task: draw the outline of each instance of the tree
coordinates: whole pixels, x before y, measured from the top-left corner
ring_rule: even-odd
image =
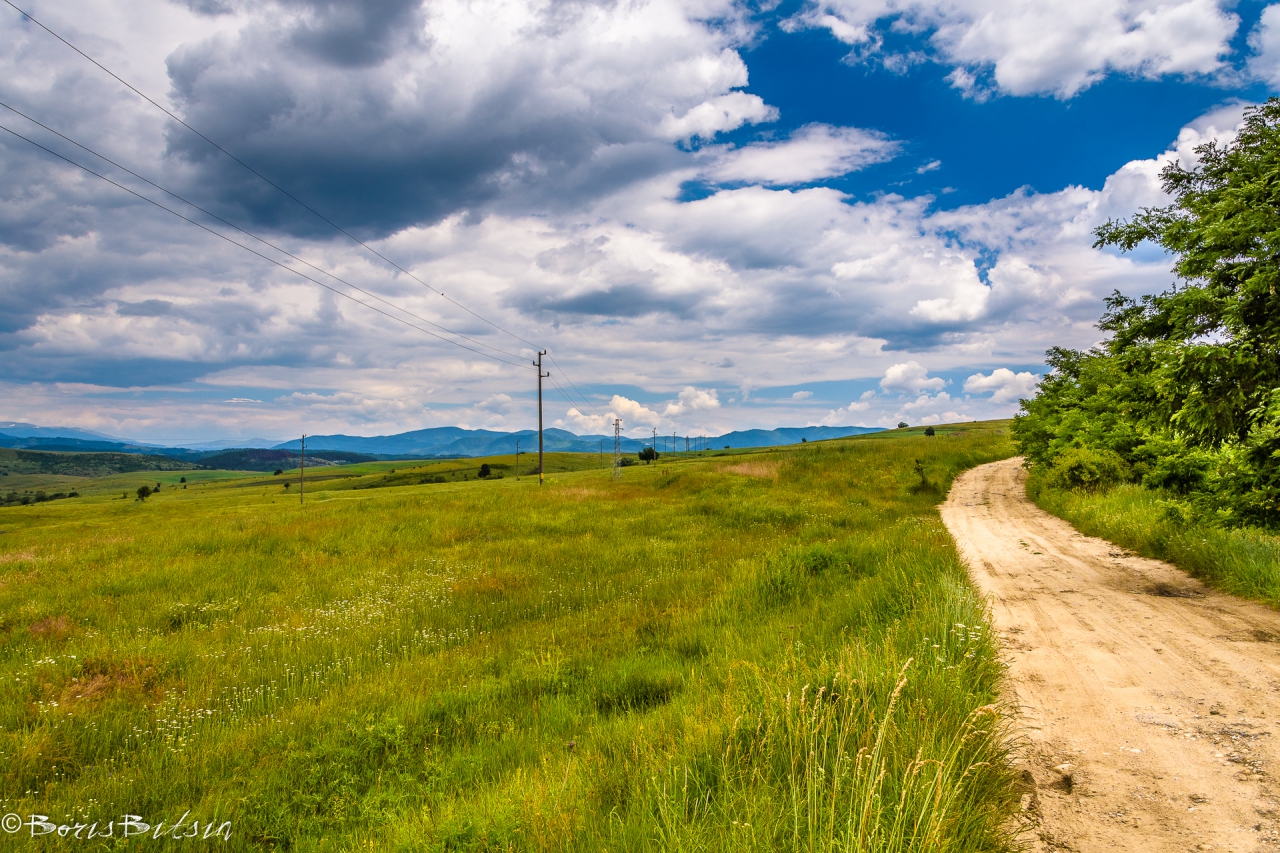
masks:
[[[1109,221],[1095,230],[1095,247],[1114,246],[1127,253],[1148,241],[1171,253],[1178,282],[1164,293],[1135,300],[1114,292],[1098,325],[1111,337],[1088,353],[1052,348],[1045,358],[1053,370],[1015,420],[1014,433],[1030,466],[1050,469],[1065,482],[1073,481],[1073,471],[1097,471],[1189,495],[1221,520],[1231,523],[1280,524],[1280,262],[1280,98],[1245,110],[1243,129],[1231,144],[1207,143],[1196,148],[1198,162],[1188,167],[1175,160],[1159,175],[1172,204],[1145,209],[1128,221]]]
[[[279,468],[278,468],[273,472],[273,476],[279,476],[283,474],[283,470]]]
[[[487,463],[482,463],[479,470],[478,475],[479,478],[488,478],[491,474],[491,466]]]
[[[645,446],[638,454],[638,458],[648,464],[657,459],[660,454],[651,446]]]
[[[149,486],[144,485],[139,487],[136,492],[138,501],[145,501],[153,493]]]
[[[933,426],[927,426],[924,431],[924,435],[931,437],[935,435],[935,430]]]
[[[909,424],[905,422],[900,422],[896,425],[898,429],[904,429],[909,428]]]
[[[180,483],[185,484],[187,481],[185,476],[181,476],[183,477],[180,477]]]

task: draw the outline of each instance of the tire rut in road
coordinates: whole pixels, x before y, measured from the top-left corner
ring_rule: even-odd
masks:
[[[1009,669],[1007,692],[1025,736],[1023,813],[1038,851],[1231,851],[1280,850],[1280,805],[1273,775],[1280,768],[1280,612],[1214,591],[1172,566],[1130,554],[1107,542],[1079,534],[1069,524],[1036,508],[1025,496],[1025,473],[1018,458],[977,467],[958,477],[941,511],[977,586],[987,595]]]

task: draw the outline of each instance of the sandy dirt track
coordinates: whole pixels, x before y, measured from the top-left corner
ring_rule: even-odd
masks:
[[[987,595],[1009,668],[1009,699],[1018,709],[1025,738],[1022,804],[1036,851],[1280,851],[1278,787],[1274,775],[1280,772],[1280,612],[1210,590],[1169,564],[1134,556],[1105,541],[1082,536],[1067,523],[1041,511],[1024,496],[1025,472],[1016,458],[975,468],[957,479],[942,509],[942,518],[956,540],[977,584]]]

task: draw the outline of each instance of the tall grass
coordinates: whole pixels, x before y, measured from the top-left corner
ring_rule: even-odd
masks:
[[[559,473],[545,488],[525,479],[319,490],[304,508],[281,490],[230,481],[162,492],[145,503],[101,496],[0,512],[0,812],[104,824],[126,813],[172,824],[188,809],[193,820],[232,824],[228,849],[1001,851],[1014,799],[996,698],[1001,671],[980,607],[935,506],[956,472],[1013,451],[1003,434],[974,428],[954,437],[853,440],[720,458],[704,457],[626,469],[620,482],[594,470]],[[40,842],[49,849],[82,849],[88,842],[49,835]]]
[[[1122,485],[1105,492],[1090,493],[1049,488],[1035,475],[1028,479],[1027,493],[1041,508],[1068,521],[1085,534],[1103,538],[1148,557],[1166,560],[1223,591],[1280,607],[1280,536],[1261,530],[1218,527],[1198,516],[1190,505],[1173,497],[1135,485]]]

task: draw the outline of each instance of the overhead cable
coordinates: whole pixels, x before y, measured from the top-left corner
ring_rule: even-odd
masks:
[[[490,326],[536,349],[537,345],[491,321],[419,278],[411,272],[385,256],[259,172],[127,81],[9,0],[3,2],[123,85],[131,91],[285,196],[360,246],[423,286]]]
[[[477,345],[516,359],[522,359],[523,355],[510,352],[475,339],[419,316],[369,291],[365,290],[263,238],[232,223],[190,200],[152,181],[9,105],[0,100],[0,106],[8,110],[158,190],[186,204],[228,227],[255,240],[308,267],[376,300],[435,328]]]
[[[595,411],[598,415],[603,416],[603,413],[593,404],[587,398],[576,386],[563,368],[559,366],[554,357],[548,351],[548,356],[551,361],[565,378],[566,380],[587,406]]]
[[[235,240],[215,230],[129,188],[1,124],[0,129],[67,163],[80,169],[164,211],[289,272],[391,319],[445,342],[482,356],[514,367],[527,368],[525,364],[511,361],[471,347],[428,330],[358,299]],[[421,320],[409,312],[359,288],[348,284],[352,288],[409,315]]]

